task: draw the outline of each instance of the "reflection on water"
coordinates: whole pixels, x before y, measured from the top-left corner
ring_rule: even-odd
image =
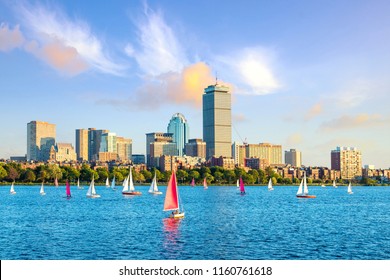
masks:
[[[181,237],[180,230],[180,225],[182,221],[181,219],[167,218],[163,219],[163,249],[164,249],[162,253],[166,259],[175,259],[179,257],[183,248],[183,243],[180,238]]]

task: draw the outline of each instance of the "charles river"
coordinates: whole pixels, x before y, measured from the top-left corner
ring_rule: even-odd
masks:
[[[122,197],[120,190],[114,191],[103,186],[96,186],[99,199],[90,199],[86,197],[87,185],[82,191],[73,186],[71,199],[65,198],[65,186],[45,188],[46,196],[39,195],[39,186],[16,186],[16,195],[9,195],[9,186],[0,186],[0,259],[45,260],[106,260],[122,260],[126,259],[145,260],[177,259],[184,260],[231,260],[235,259],[250,260],[381,260],[390,258],[390,187],[373,187],[355,186],[352,195],[347,194],[347,187],[309,187],[310,193],[318,196],[314,199],[299,199],[295,197],[297,186],[276,186],[274,191],[268,191],[266,187],[246,187],[247,195],[238,195],[236,187],[211,186],[206,190],[200,187],[181,186],[179,190],[186,214],[184,220],[174,221],[166,218],[169,213],[162,211],[166,187],[158,186],[164,194],[157,196],[148,194],[148,186],[135,186],[143,195],[135,197]]]

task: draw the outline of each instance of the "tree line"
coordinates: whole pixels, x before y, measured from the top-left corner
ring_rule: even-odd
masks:
[[[129,174],[129,167],[113,167],[108,169],[103,167],[99,167],[95,170],[88,164],[83,164],[79,169],[69,166],[60,166],[56,164],[45,164],[39,165],[34,168],[23,168],[20,163],[12,162],[7,163],[0,163],[0,182],[11,182],[32,184],[41,182],[52,183],[57,178],[58,182],[63,183],[67,180],[71,182],[76,182],[80,179],[80,182],[89,183],[93,177],[96,183],[104,183],[108,177],[110,181],[115,177],[116,182],[122,182]],[[236,168],[233,170],[226,170],[221,167],[216,166],[212,167],[204,167],[192,169],[179,169],[176,173],[179,184],[190,184],[193,178],[196,184],[202,184],[205,177],[208,184],[212,184],[221,185],[226,184],[233,185],[241,176],[245,184],[267,184],[270,178],[273,184],[288,185],[301,183],[299,179],[284,178],[270,167],[264,169],[252,169],[247,172],[241,168]],[[171,175],[171,171],[162,172],[155,168],[138,172],[132,169],[133,180],[138,183],[151,183],[155,172],[158,182],[168,182]],[[312,179],[308,178],[308,184],[330,184],[331,180]],[[366,185],[378,185],[377,180],[370,178],[363,178],[360,183]],[[340,184],[345,182],[338,180]]]

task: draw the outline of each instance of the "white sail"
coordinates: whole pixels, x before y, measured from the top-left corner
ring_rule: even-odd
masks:
[[[132,177],[132,168],[130,165],[129,180],[129,190],[131,191],[135,191],[135,190]]]
[[[123,187],[122,192],[126,192],[129,191],[129,178],[130,174],[128,177],[124,179],[122,186],[123,184]]]
[[[335,180],[333,180],[333,187],[336,188],[337,188],[337,186]]]
[[[116,189],[115,182],[115,175],[111,183],[111,189],[115,190]]]
[[[351,182],[350,184],[349,182],[348,189],[348,193],[351,194],[353,193],[352,190]]]
[[[149,189],[149,193],[158,192],[158,189],[156,177],[156,172],[155,174],[150,187]]]
[[[307,185],[306,174],[305,172],[304,175],[304,180],[303,185],[304,189],[303,187],[303,193],[306,195],[309,193]]]
[[[297,192],[297,195],[302,195],[303,193],[303,179],[302,179]]]
[[[106,187],[108,187],[110,186],[109,182],[109,178],[107,176],[106,181],[106,185],[105,183]]]
[[[239,180],[237,180],[236,185],[237,188],[239,188]]]
[[[77,186],[79,189],[80,187],[80,182],[78,177]]]
[[[12,194],[16,194],[16,193],[14,189],[14,182],[12,182],[10,190],[11,195]]]
[[[96,198],[100,197],[101,196],[97,194],[95,189],[94,182],[94,176],[90,184],[89,188],[87,192],[87,197]]]
[[[269,191],[273,190],[272,181],[272,180],[270,177],[268,184],[268,190],[271,190]]]
[[[45,195],[44,188],[44,184],[43,181],[40,189],[40,193],[41,195]]]

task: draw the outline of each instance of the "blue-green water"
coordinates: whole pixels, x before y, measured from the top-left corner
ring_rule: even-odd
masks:
[[[87,188],[80,190],[72,186],[72,199],[65,199],[65,187],[46,187],[47,196],[39,196],[39,186],[15,186],[16,195],[9,195],[9,186],[0,187],[0,259],[115,259],[179,259],[212,260],[235,259],[269,259],[273,260],[294,259],[362,259],[367,260],[390,259],[390,187],[354,187],[354,195],[348,195],[345,187],[333,188],[310,187],[311,194],[317,195],[317,199],[299,199],[295,197],[297,187],[277,187],[271,192],[264,187],[246,187],[247,195],[238,195],[235,187],[209,187],[208,191],[200,187],[180,187],[179,191],[186,215],[185,219],[175,222],[166,218],[169,213],[162,211],[166,187],[160,187],[164,195],[154,196],[147,193],[148,186],[135,187],[144,193],[136,197],[123,197],[120,191],[113,191],[104,187],[96,187],[101,199],[86,199]]]

